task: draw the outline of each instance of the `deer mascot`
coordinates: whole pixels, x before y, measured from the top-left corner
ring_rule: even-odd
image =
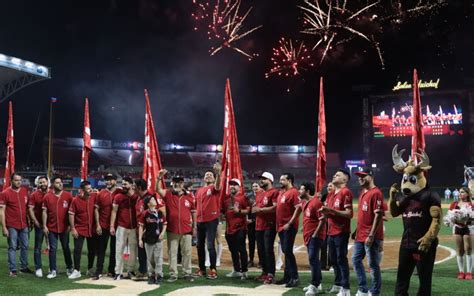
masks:
[[[404,229],[399,252],[399,260],[395,295],[408,295],[408,291],[411,277],[415,267],[417,268],[420,286],[417,295],[421,295],[426,296],[431,295],[432,275],[438,241],[437,237],[440,227],[441,215],[442,215],[440,198],[438,194],[430,190],[427,184],[425,174],[430,168],[428,155],[424,152],[416,155],[422,160],[417,164],[410,158],[406,163],[402,158],[404,148],[399,153],[397,144],[392,150],[393,165],[395,171],[403,175],[400,190],[397,184],[393,184],[390,190],[389,207],[391,215],[395,217],[402,215]]]

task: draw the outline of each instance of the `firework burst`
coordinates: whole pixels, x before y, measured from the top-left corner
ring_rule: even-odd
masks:
[[[199,30],[200,24],[205,24],[207,32],[207,38],[216,45],[211,46],[209,52],[211,56],[216,54],[226,48],[229,48],[245,56],[250,60],[254,58],[257,54],[248,51],[238,46],[237,42],[262,27],[261,25],[248,30],[244,30],[244,23],[252,10],[252,6],[243,14],[240,13],[241,0],[218,0],[212,5],[208,2],[201,2],[192,0],[197,10],[191,15],[196,22],[195,31]]]

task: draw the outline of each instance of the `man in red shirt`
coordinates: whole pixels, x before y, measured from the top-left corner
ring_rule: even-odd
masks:
[[[347,255],[350,232],[350,221],[353,215],[353,209],[352,202],[353,196],[350,190],[346,187],[350,177],[349,172],[342,170],[338,170],[333,177],[332,182],[335,188],[333,192],[329,193],[326,201],[327,205],[322,207],[321,211],[328,218],[328,247],[330,250],[330,255],[334,270],[335,276],[335,280],[334,284],[328,293],[336,293],[340,296],[350,295],[349,270]]]
[[[299,216],[301,212],[301,203],[298,191],[294,186],[294,176],[290,173],[283,173],[280,178],[280,184],[282,188],[277,200],[276,215],[276,225],[283,252],[285,255],[285,266],[283,279],[276,282],[276,284],[284,284],[288,287],[295,287],[299,284],[299,279],[296,261],[293,251],[294,243],[299,223]]]
[[[34,225],[35,235],[34,255],[35,269],[35,273],[37,277],[43,277],[42,266],[41,253],[44,236],[42,221],[42,207],[44,195],[47,193],[48,187],[48,179],[44,176],[38,176],[36,180],[37,182],[37,188],[31,195],[28,203],[28,207],[30,218]]]
[[[67,275],[72,274],[72,262],[71,253],[69,245],[69,236],[68,211],[73,199],[71,193],[63,191],[63,186],[62,179],[58,176],[54,176],[51,180],[52,182],[53,190],[45,194],[43,201],[43,211],[42,215],[43,223],[43,230],[49,241],[50,246],[49,255],[49,267],[50,271],[46,278],[51,279],[57,277],[56,255],[58,240],[59,239],[62,247],[67,269]]]
[[[373,171],[369,168],[364,168],[360,171],[355,173],[358,177],[358,181],[362,189],[359,196],[358,216],[355,240],[352,258],[354,268],[358,278],[358,295],[380,295],[381,285],[380,259],[379,254],[380,247],[383,240],[383,219],[384,213],[383,208],[384,200],[383,195],[379,188],[374,183],[374,176]],[[372,284],[369,290],[368,286],[363,261],[366,254],[368,258],[368,263],[371,270]]]
[[[135,207],[137,202],[138,197],[132,188],[133,182],[132,178],[128,177],[124,177],[122,181],[122,192],[115,194],[111,216],[110,231],[111,236],[116,235],[116,258],[115,275],[114,280],[121,280],[123,277],[123,255],[125,247],[128,245],[130,253],[127,266],[127,278],[134,276],[134,270],[137,254],[137,235],[136,230],[137,224],[136,211]],[[115,229],[115,225],[116,219],[118,224],[117,231]]]
[[[29,273],[33,272],[27,268],[28,229],[27,211],[28,193],[26,189],[21,187],[22,176],[14,172],[11,176],[11,186],[0,193],[0,213],[3,232],[3,235],[8,237],[8,264],[11,277],[17,277],[16,256],[16,251],[19,241],[20,249],[20,272]]]
[[[172,178],[172,189],[164,189],[162,186],[162,179],[167,172],[165,169],[160,170],[157,182],[157,193],[164,199],[166,206],[167,232],[168,253],[169,263],[169,270],[170,276],[167,282],[175,282],[178,278],[177,258],[178,256],[178,246],[181,246],[182,264],[185,279],[192,282],[193,281],[191,260],[192,256],[192,239],[196,234],[196,217],[195,200],[192,194],[184,189],[184,178],[180,176],[176,176]]]
[[[67,278],[74,279],[81,277],[80,264],[84,239],[87,239],[88,257],[88,269],[89,271],[92,267],[95,255],[95,244],[96,240],[93,239],[94,224],[94,212],[96,193],[92,193],[92,188],[90,182],[86,181],[82,181],[80,185],[81,192],[73,200],[69,209],[69,223],[71,227],[71,232],[74,239],[74,272]]]
[[[326,228],[324,216],[320,211],[323,205],[319,199],[315,195],[315,188],[313,183],[304,183],[300,185],[299,194],[300,198],[302,201],[303,225],[303,232],[304,244],[307,246],[309,263],[311,272],[311,281],[310,285],[304,288],[305,296],[313,296],[321,292],[320,286],[322,278],[321,269],[321,263],[319,258],[321,246],[323,245],[326,235]]]
[[[113,199],[117,191],[116,182],[117,184],[117,176],[110,173],[105,176],[106,188],[100,191],[96,198],[94,214],[96,227],[96,232],[98,236],[97,261],[96,271],[92,279],[97,280],[101,278],[103,270],[103,266],[105,258],[105,254],[110,236],[109,260],[108,271],[109,276],[115,277],[115,263],[116,251],[115,253],[116,241],[115,236],[110,235],[110,224]]]
[[[241,192],[241,184],[240,180],[235,178],[229,181],[229,186],[230,194],[224,197],[222,204],[222,211],[226,219],[226,232],[225,237],[230,251],[233,264],[233,271],[226,275],[232,278],[237,277],[243,280],[247,279],[248,263],[248,256],[246,248],[246,236],[247,226],[246,222],[247,218],[246,216],[250,211],[250,206],[246,197]]]
[[[275,212],[279,191],[273,187],[274,178],[272,174],[268,172],[264,172],[260,177],[260,187],[264,190],[256,194],[255,205],[252,209],[252,213],[256,213],[256,236],[258,252],[263,255],[260,259],[262,266],[262,274],[256,280],[262,281],[266,284],[270,284],[274,283],[275,269],[275,262],[274,243],[276,235],[276,212]]]
[[[200,277],[206,275],[205,256],[205,248],[206,240],[210,259],[210,270],[206,277],[209,279],[217,279],[216,262],[217,255],[216,252],[215,243],[217,228],[219,222],[220,210],[220,177],[221,165],[217,163],[213,166],[213,171],[207,171],[204,176],[203,180],[205,185],[197,190],[196,196],[197,216],[197,247],[198,253],[199,269],[195,274],[195,276]]]

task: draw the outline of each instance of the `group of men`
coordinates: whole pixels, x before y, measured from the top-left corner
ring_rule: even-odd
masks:
[[[52,177],[50,189],[46,177],[39,177],[36,190],[30,195],[21,185],[22,177],[16,173],[12,175],[11,187],[0,193],[1,221],[4,235],[8,237],[8,261],[11,276],[17,276],[16,251],[20,246],[20,272],[31,272],[27,266],[28,228],[33,224],[35,236],[34,259],[36,276],[43,277],[41,251],[43,239],[47,236],[49,243],[49,271],[47,278],[57,277],[56,252],[59,239],[62,246],[68,277],[72,280],[81,276],[81,256],[83,243],[86,239],[88,250],[87,274],[97,281],[104,272],[105,251],[108,247],[110,252],[107,274],[117,280],[124,278],[141,277],[154,272],[147,263],[147,252],[154,252],[158,258],[162,248],[149,249],[138,238],[143,238],[143,217],[153,213],[156,221],[165,221],[164,226],[152,228],[158,236],[157,240],[163,239],[162,231],[166,231],[169,263],[169,282],[177,281],[178,277],[177,258],[180,249],[183,278],[192,282],[197,277],[217,278],[215,244],[217,228],[220,219],[225,220],[225,235],[233,263],[233,271],[226,276],[248,279],[248,256],[246,245],[248,215],[255,215],[255,234],[262,273],[256,278],[266,284],[282,284],[289,288],[299,286],[299,277],[297,264],[293,249],[302,212],[304,243],[307,247],[311,274],[311,284],[303,289],[307,296],[317,295],[321,290],[321,274],[320,249],[327,239],[336,280],[328,292],[340,295],[350,295],[347,249],[351,234],[350,221],[353,215],[352,194],[346,186],[351,174],[343,170],[336,171],[331,183],[332,188],[323,204],[312,183],[303,183],[297,190],[292,173],[285,173],[280,176],[278,189],[274,186],[275,180],[271,173],[265,172],[261,175],[254,202],[250,202],[245,196],[240,179],[225,180],[229,186],[229,194],[221,194],[220,165],[216,164],[212,170],[206,172],[203,179],[204,185],[194,193],[185,187],[183,176],[172,177],[170,189],[164,186],[165,169],[159,172],[155,193],[148,192],[146,180],[123,177],[121,187],[117,187],[117,177],[112,174],[105,175],[106,188],[98,192],[94,192],[89,182],[83,181],[78,195],[74,199],[69,192],[63,190],[61,177]],[[355,242],[352,260],[359,282],[357,295],[379,295],[381,285],[379,252],[383,238],[383,195],[374,184],[374,177],[371,169],[367,168],[356,173],[362,189],[360,195],[357,228],[353,235]],[[275,280],[275,259],[274,246],[277,234],[285,257],[283,278]],[[191,262],[193,238],[197,238],[198,270],[192,274]],[[362,261],[367,255],[372,278],[372,285],[369,290]],[[73,261],[69,247],[69,232],[74,239]],[[128,248],[127,272],[124,273],[124,248]],[[152,212],[146,210],[151,196],[154,200]],[[209,255],[210,267],[205,269],[206,248]],[[134,274],[136,258],[139,262],[138,273]],[[97,266],[93,269],[95,258]]]

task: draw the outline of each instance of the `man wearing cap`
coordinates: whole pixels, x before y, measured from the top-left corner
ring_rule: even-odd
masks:
[[[196,193],[197,227],[197,247],[198,253],[199,269],[194,275],[198,277],[206,276],[205,255],[205,246],[208,250],[210,259],[210,270],[206,277],[209,279],[217,279],[216,263],[217,255],[215,245],[217,226],[219,222],[220,210],[220,177],[221,165],[217,163],[213,166],[213,171],[207,171],[204,176],[204,180],[205,186],[199,188]]]
[[[384,200],[383,195],[379,188],[375,186],[373,172],[370,168],[364,168],[360,171],[355,173],[358,177],[358,181],[361,187],[359,198],[358,218],[352,258],[354,268],[356,272],[358,280],[358,291],[356,295],[362,296],[367,295],[380,295],[381,285],[381,278],[379,256],[380,245],[383,240],[383,206]],[[368,259],[368,263],[371,270],[372,286],[368,288],[364,265],[362,261],[367,254]]]
[[[343,296],[350,295],[349,268],[347,256],[348,248],[348,244],[350,233],[350,221],[353,215],[353,209],[352,202],[353,196],[351,192],[347,187],[347,183],[350,179],[349,172],[342,170],[338,170],[333,177],[332,182],[335,188],[333,192],[329,193],[326,201],[327,205],[322,207],[321,212],[327,217],[328,225],[328,247],[330,250],[330,255],[334,270],[335,276],[334,286],[327,293],[338,293],[338,296]]]
[[[226,232],[225,237],[230,250],[233,264],[233,271],[226,275],[227,277],[247,279],[248,263],[248,256],[246,248],[246,216],[250,211],[250,207],[247,199],[241,192],[241,181],[236,178],[229,180],[230,194],[225,196],[222,205],[222,211],[226,219]]]
[[[184,178],[180,176],[176,176],[172,178],[172,189],[163,189],[162,179],[166,175],[167,170],[163,169],[159,171],[156,192],[164,199],[166,206],[167,232],[168,253],[169,263],[169,270],[170,276],[167,282],[173,282],[178,279],[177,256],[179,246],[181,247],[182,261],[182,266],[185,280],[193,281],[191,260],[192,256],[192,239],[196,232],[196,219],[195,200],[192,194],[184,189]]]
[[[270,284],[274,283],[275,269],[275,262],[274,243],[276,235],[276,212],[275,212],[279,191],[273,187],[274,178],[272,174],[268,172],[264,172],[260,177],[260,187],[264,190],[257,193],[254,207],[252,207],[252,213],[256,213],[256,235],[258,252],[263,255],[260,259],[262,266],[262,274],[256,280],[262,281],[266,284]]]
[[[132,188],[133,184],[132,178],[128,177],[124,177],[122,181],[122,192],[115,194],[111,216],[110,229],[110,235],[116,235],[116,253],[115,280],[121,280],[123,277],[123,256],[124,250],[128,243],[130,253],[127,266],[127,278],[134,276],[134,270],[137,254],[137,235],[136,231],[137,225],[137,221],[135,208],[138,197]],[[117,231],[115,229],[115,223],[118,219],[117,226],[118,224]]]
[[[277,199],[276,216],[276,225],[283,252],[285,255],[285,259],[284,278],[276,282],[276,284],[284,284],[288,287],[296,287],[299,282],[299,278],[296,260],[293,250],[294,243],[299,223],[299,216],[301,212],[301,202],[299,196],[298,190],[293,186],[294,182],[294,176],[290,173],[283,173],[280,178],[280,182],[282,189]]]
[[[96,232],[98,236],[97,261],[96,271],[92,279],[97,280],[101,278],[105,259],[105,254],[110,236],[109,262],[108,267],[108,276],[115,277],[115,256],[116,240],[115,235],[110,235],[110,226],[112,207],[114,197],[118,190],[116,185],[117,181],[117,175],[110,173],[105,176],[106,188],[100,191],[96,198],[95,204],[94,215],[96,226]]]

